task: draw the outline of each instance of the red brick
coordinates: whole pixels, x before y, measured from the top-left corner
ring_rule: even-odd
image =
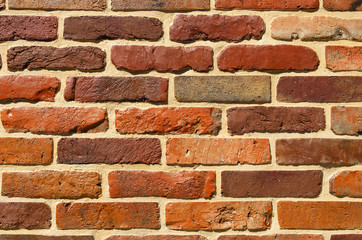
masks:
[[[46,171],[30,172],[4,172],[2,176],[2,195],[9,197],[41,198],[53,199],[54,198],[67,198],[72,199],[87,198],[96,198],[100,196],[101,192],[101,177],[98,173],[92,172],[57,171],[52,171],[44,170]]]
[[[334,174],[330,180],[330,193],[338,197],[362,197],[362,171],[343,171],[335,174]]]
[[[83,203],[80,202],[76,203],[59,203],[57,206],[56,220],[58,229],[133,229],[137,228],[148,229],[160,229],[159,216],[159,209],[157,203],[149,202],[145,202],[139,203],[135,202],[129,203],[125,202],[119,203],[110,203],[112,202],[104,203],[100,202],[94,203]]]
[[[166,204],[166,224],[170,229],[177,230],[184,230],[188,231],[193,230],[212,230],[217,231],[233,229],[234,230],[265,230],[270,228],[272,211],[272,206],[270,202],[175,202]]]
[[[104,10],[107,5],[106,0],[84,0],[80,1],[66,0],[9,0],[9,9],[23,9],[46,10],[90,10],[97,11]]]
[[[172,41],[187,42],[201,40],[219,41],[238,42],[243,40],[260,39],[265,31],[265,24],[262,18],[258,16],[251,16],[247,15],[239,16],[211,15],[177,15],[174,19],[171,27],[170,28],[170,37]]]
[[[51,210],[49,206],[43,203],[11,202],[0,202],[0,229],[3,230],[28,229],[49,229],[51,225]]]
[[[327,68],[335,72],[342,71],[361,71],[362,69],[362,47],[357,47],[335,46],[326,46],[326,58]]]
[[[60,82],[57,78],[53,77],[37,76],[26,76],[8,75],[6,76],[0,76],[0,101],[29,101],[33,102],[40,101],[48,101],[53,102],[56,94],[60,87]]]
[[[201,236],[195,235],[150,235],[146,236],[112,236],[106,239],[107,240],[207,240],[206,238]]]
[[[161,2],[157,0],[144,0],[140,1],[128,0],[112,0],[112,10],[149,10],[172,11],[181,11],[204,10],[210,10],[210,0],[181,0],[183,1],[175,0],[164,0]]]
[[[315,165],[338,166],[358,165],[358,164],[362,163],[362,140],[342,139],[331,139],[309,138],[303,139],[281,139],[276,141],[276,151],[277,163],[281,165]]]
[[[331,114],[331,118],[332,130],[335,134],[340,135],[353,135],[357,136],[362,134],[362,107],[332,107]],[[361,95],[362,97],[362,92]]]
[[[185,171],[173,173],[165,172],[131,171],[114,171],[109,174],[108,178],[110,195],[112,197],[155,197],[178,198],[190,199],[205,198],[211,198],[215,192],[215,173],[210,171]]]
[[[347,234],[343,235],[332,235],[330,239],[331,240],[362,240],[362,234]]]
[[[319,0],[246,0],[242,1],[238,0],[217,0],[215,5],[217,9],[244,9],[267,10],[311,10],[319,8]]]
[[[42,134],[61,134],[95,132],[104,132],[108,127],[107,113],[106,110],[99,108],[73,108],[51,107],[17,107],[19,108],[3,109],[1,112],[1,120],[6,131],[11,133],[16,132],[28,132]]]
[[[92,236],[84,236],[64,235],[53,236],[39,235],[18,235],[12,234],[10,235],[0,235],[0,239],[3,240],[25,240],[23,239],[32,240],[94,240],[94,237]]]
[[[111,50],[111,58],[113,63],[118,69],[123,70],[131,71],[131,72],[155,70],[159,72],[178,72],[189,69],[192,69],[199,72],[207,72],[212,69],[213,63],[213,51],[211,47],[175,47],[153,46],[147,46],[129,45],[127,46],[113,46]]]
[[[53,155],[53,140],[49,138],[0,138],[0,165],[46,165],[51,164]]]
[[[323,202],[319,201],[301,202],[280,201],[277,206],[278,214],[278,219],[280,227],[284,229],[321,229],[328,230],[351,229],[361,229],[362,225],[362,202]]]
[[[234,235],[221,236],[217,239],[219,240],[324,240],[323,236],[321,235],[301,234],[295,235],[297,234],[278,234],[276,235],[264,235],[260,236],[250,235]]]
[[[254,71],[312,71],[317,69],[319,65],[319,60],[315,51],[307,47],[290,45],[233,45],[225,47],[218,56],[217,59],[219,69],[223,71],[234,72],[239,70]]]
[[[82,76],[78,77],[68,77],[64,96],[66,100],[73,100],[81,102],[97,102],[114,101],[121,102],[128,101],[151,102],[167,102],[168,86],[168,79],[155,77],[91,77]]]
[[[321,108],[297,107],[242,107],[238,108],[232,108],[227,110],[228,124],[228,131],[233,135],[240,135],[252,132],[295,132],[299,133],[314,132],[325,129],[325,121],[324,110]]]
[[[323,2],[324,8],[330,11],[361,11],[362,9],[362,5],[360,1],[352,0],[323,0]]]
[[[0,16],[0,41],[10,41],[15,40],[22,39],[30,41],[51,41],[57,39],[58,23],[57,17],[51,16]]]
[[[167,150],[166,154],[167,158],[167,164],[190,165],[198,164],[207,165],[226,165],[249,164],[266,164],[271,163],[271,157],[269,139],[214,139],[194,138],[174,138],[167,140]]]
[[[146,133],[151,134],[209,134],[217,135],[221,127],[221,109],[216,108],[176,107],[163,107],[161,108],[150,108],[146,109],[130,108],[123,110],[116,110],[116,129],[122,134],[136,134],[134,133],[142,134]]]

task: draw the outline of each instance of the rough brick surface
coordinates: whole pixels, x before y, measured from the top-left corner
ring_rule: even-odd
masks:
[[[66,100],[73,100],[81,102],[98,102],[113,101],[122,102],[126,101],[149,102],[167,102],[168,86],[168,79],[155,77],[85,77],[79,76],[81,77],[68,77],[66,88],[64,92],[64,96]]]
[[[336,134],[339,135],[355,135],[357,136],[362,134],[362,107],[332,107],[331,112],[332,131]]]
[[[362,240],[362,234],[347,234],[343,235],[332,235],[330,239],[331,240]]]
[[[9,197],[43,198],[51,199],[54,198],[67,198],[72,199],[87,198],[97,198],[101,193],[101,177],[98,173],[92,172],[57,171],[46,171],[32,172],[5,172],[2,176],[2,195]]]
[[[299,76],[297,77],[281,77],[277,87],[277,100],[283,102],[317,102],[321,103],[332,102],[357,102],[362,101],[362,77],[346,76],[329,76],[331,77],[321,76],[316,77],[312,76]]]
[[[206,238],[201,236],[195,235],[159,235],[139,236],[131,236],[127,235],[129,236],[112,236],[106,239],[107,240],[207,240]]]
[[[31,70],[43,69],[54,70],[79,70],[83,71],[102,70],[105,68],[105,52],[96,47],[74,47],[58,48],[47,46],[23,46],[19,47],[13,47],[8,50],[7,58],[8,68],[12,70],[22,70],[26,69]]]
[[[266,164],[271,162],[270,144],[268,139],[211,139],[189,138],[175,138],[167,140],[167,150],[166,154],[167,158],[167,164],[190,165],[198,164],[207,165],[226,165],[249,164]]]
[[[199,72],[206,72],[212,69],[213,63],[213,51],[211,47],[176,47],[154,46],[146,46],[128,45],[126,46],[113,46],[111,50],[111,59],[113,63],[118,69],[123,70],[131,71],[131,72],[155,70],[161,72],[178,72],[189,69],[192,69]]]
[[[131,134],[138,133],[142,134],[146,133],[151,134],[210,134],[217,135],[221,126],[221,110],[217,108],[175,107],[164,107],[160,108],[150,108],[146,109],[130,108],[123,110],[116,110],[116,127],[119,133],[124,134]]]
[[[217,9],[244,9],[267,10],[308,10],[317,9],[319,6],[319,0],[246,0],[242,1],[238,0],[217,0],[215,5]]]
[[[0,41],[9,41],[13,40],[24,39],[30,41],[51,41],[57,39],[58,21],[57,17],[49,16],[51,17],[37,16],[0,16]]]
[[[356,47],[336,46],[326,46],[326,58],[327,68],[335,72],[340,71],[362,71],[362,47]]]
[[[217,239],[219,240],[324,240],[323,236],[321,235],[301,234],[295,235],[297,234],[278,234],[276,235],[264,235],[260,236],[250,235],[236,235],[221,236]]]
[[[17,235],[11,234],[13,235],[0,235],[0,239],[5,240],[25,240],[23,239],[32,240],[94,240],[94,237],[92,236],[77,236],[67,235],[59,236],[61,235],[54,236],[48,235],[50,236],[42,235]]]
[[[124,202],[120,203],[79,203],[58,203],[56,210],[56,217],[57,227],[60,229],[131,229],[135,228],[148,229],[156,229],[160,228],[159,217],[159,209],[157,203],[149,202],[145,202],[139,203],[135,202],[129,203]]]
[[[0,229],[3,230],[28,229],[46,229],[50,228],[51,224],[51,210],[49,206],[43,203],[11,202],[2,202],[0,205]]]
[[[296,132],[300,133],[311,132],[315,132],[325,129],[325,121],[324,110],[321,108],[295,107],[241,107],[239,108],[232,108],[227,110],[228,128],[229,133],[236,135],[240,135],[252,132]]]
[[[112,10],[150,10],[173,11],[181,11],[202,10],[206,10],[210,9],[210,0],[184,0],[182,1],[176,0],[123,0],[112,0]]]
[[[362,5],[360,1],[356,0],[323,0],[323,4],[325,9],[332,11],[362,11]]]
[[[343,172],[338,172],[331,177],[330,181],[330,193],[338,197],[362,197],[362,171],[341,171]]]
[[[123,139],[101,138],[92,139],[82,138],[64,138],[58,141],[58,163],[65,164],[98,164],[102,163],[109,164],[135,164],[139,163],[148,164],[159,164],[161,157],[161,147],[160,140],[152,138],[143,139],[139,138],[135,139]]]
[[[234,230],[243,230],[247,229],[252,230],[265,230],[270,228],[272,211],[272,206],[270,202],[246,202],[180,202],[168,203],[166,206],[166,224],[170,229],[179,230],[184,230],[188,231],[193,230],[214,230],[218,231],[231,229]]]
[[[84,0],[80,1],[66,0],[9,0],[9,9],[24,9],[47,10],[93,10],[97,11],[105,9],[107,5],[105,0]]]
[[[128,17],[95,16],[82,16],[80,17],[69,17],[64,20],[64,38],[75,40],[93,40],[116,39],[125,39],[129,40],[140,39],[152,40],[155,41],[161,38],[163,34],[162,23],[161,21],[155,18],[139,17],[128,16]]]
[[[217,102],[226,103],[230,102],[241,103],[266,103],[271,102],[271,78],[268,76],[177,76],[174,81],[175,87],[175,96],[178,101],[183,102]]]
[[[276,141],[276,149],[277,163],[283,165],[321,165],[340,166],[357,165],[362,163],[362,140],[342,139],[331,139],[309,138],[304,139],[281,139]]]
[[[319,60],[317,54],[312,49],[303,46],[283,45],[231,45],[233,46],[228,46],[218,55],[217,60],[219,69],[223,71],[234,72],[239,70],[254,71],[312,71],[317,69],[319,65]]]
[[[172,41],[185,42],[190,42],[200,40],[220,41],[237,42],[244,40],[257,39],[261,38],[265,30],[265,24],[262,18],[258,16],[250,16],[246,15],[240,16],[210,15],[177,15],[174,19],[171,27],[170,28],[170,38]]]
[[[340,229],[361,229],[362,225],[362,202],[322,202],[318,201],[300,202],[294,202],[282,201],[277,204],[278,215],[278,219],[280,227],[286,229],[331,229],[335,230]]]
[[[110,173],[108,177],[110,196],[113,197],[153,197],[180,198],[191,199],[202,198],[211,198],[215,192],[215,173],[210,171],[185,171],[174,173],[164,172],[134,171],[115,171]]]

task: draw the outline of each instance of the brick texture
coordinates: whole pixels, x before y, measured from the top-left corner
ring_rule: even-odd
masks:
[[[206,10],[210,9],[210,0],[185,0],[181,1],[177,0],[147,0],[138,1],[130,0],[112,0],[112,10],[150,10],[173,11],[181,11],[202,10]]]
[[[82,0],[81,2],[77,2],[70,0],[15,0],[9,0],[9,9],[24,9],[47,10],[89,10],[98,11],[102,10],[106,8],[106,0]]]
[[[106,239],[107,240],[207,240],[206,238],[201,236],[195,235],[159,235],[139,236],[133,236],[127,235],[129,236],[112,236]]]
[[[360,1],[352,0],[323,0],[323,2],[324,8],[330,11],[361,11],[362,9],[362,5]]]
[[[357,136],[362,134],[362,108],[360,107],[332,107],[331,112],[332,131],[336,134],[339,135],[355,135]]]
[[[13,234],[11,235],[0,235],[0,239],[5,240],[23,240],[24,238],[28,240],[94,240],[94,237],[92,236],[74,236],[70,235],[56,236],[38,235],[17,235]]]
[[[362,47],[355,47],[335,46],[327,46],[325,52],[326,50],[326,58],[327,68],[334,72],[345,71],[362,71]]]
[[[266,0],[268,1],[262,0],[247,0],[243,1],[235,0],[216,0],[216,5],[215,3],[217,9],[244,9],[267,10],[310,10],[315,9],[319,7],[319,0]]]
[[[343,171],[335,174],[334,174],[330,180],[330,193],[338,197],[362,197],[362,171]]]
[[[361,240],[362,238],[362,234],[346,234],[344,235],[333,235],[331,236],[331,240]]]
[[[276,235],[264,235],[260,236],[246,235],[236,235],[221,236],[217,239],[219,240],[324,240],[323,236],[320,235],[304,234],[295,235],[297,234],[278,234]]]

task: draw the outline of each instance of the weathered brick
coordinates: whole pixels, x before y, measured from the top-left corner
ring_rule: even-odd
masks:
[[[362,140],[342,139],[331,139],[309,138],[304,139],[280,139],[276,141],[276,151],[277,163],[281,165],[318,165],[343,166],[354,165],[362,163]]]
[[[183,102],[227,102],[244,103],[266,103],[271,102],[271,76],[177,76],[174,81],[175,83],[175,96],[178,101]]]
[[[288,16],[286,17],[277,17],[273,19],[271,27],[272,37],[279,40],[294,40],[299,39],[303,41],[310,41],[349,40],[362,41],[362,31],[360,27],[362,24],[362,19],[344,19],[333,17],[320,16],[306,17]]]
[[[222,195],[226,197],[318,197],[321,191],[322,179],[323,175],[322,171],[223,171],[221,175],[222,185]]]
[[[155,197],[178,198],[190,199],[203,198],[211,198],[215,192],[215,173],[210,171],[185,171],[173,173],[165,172],[129,171],[114,171],[109,174],[108,178],[110,195],[112,197],[149,197],[153,196]]]
[[[223,71],[234,72],[239,70],[254,71],[312,71],[317,69],[319,65],[319,60],[315,51],[307,47],[290,45],[233,45],[225,47],[218,56],[217,59],[219,69]]]
[[[207,240],[206,238],[201,236],[195,235],[150,235],[146,236],[112,236],[106,239],[107,240]]]
[[[49,199],[56,198],[67,198],[72,199],[87,198],[97,198],[101,193],[101,178],[99,174],[94,172],[57,171],[53,171],[43,170],[45,171],[31,172],[4,172],[2,176],[2,195],[9,197],[41,198],[45,198]]]
[[[103,16],[82,16],[80,17],[69,17],[64,20],[64,38],[75,40],[93,40],[116,39],[126,39],[128,40],[143,39],[155,41],[161,38],[163,34],[162,22],[156,18],[138,17],[129,16],[125,17]]]
[[[102,70],[105,68],[105,52],[96,47],[74,47],[58,48],[47,46],[22,46],[18,47],[9,48],[7,56],[8,68],[12,70],[26,70],[24,69],[33,70],[41,69],[56,70],[79,70],[83,71]]]
[[[0,202],[0,229],[4,230],[27,229],[49,229],[51,225],[51,210],[49,206],[43,203],[38,203],[16,202]]]
[[[362,107],[332,107],[331,112],[331,118],[332,130],[335,134],[340,135],[355,135],[357,136],[362,134]],[[362,97],[362,92],[361,95]]]
[[[150,134],[210,134],[217,135],[221,127],[221,110],[217,108],[180,107],[168,107],[141,109],[132,107],[124,110],[116,110],[116,129],[122,134],[132,134],[136,133],[143,134],[145,133]]]
[[[150,10],[173,11],[181,11],[204,10],[210,10],[210,0],[185,0],[181,1],[177,0],[144,0],[140,1],[128,0],[112,0],[112,10]]]
[[[106,0],[84,0],[80,1],[66,0],[9,0],[9,9],[24,9],[47,10],[89,10],[98,11],[103,10],[107,7]]]
[[[10,41],[15,40],[22,39],[30,41],[51,41],[57,39],[58,21],[57,17],[51,16],[0,16],[0,41]]]
[[[323,2],[324,8],[330,11],[362,11],[362,5],[360,1],[356,0],[323,0]]]
[[[321,103],[332,102],[357,102],[362,101],[362,77],[346,76],[320,76],[316,77],[312,76],[298,76],[296,77],[281,77],[277,87],[277,100],[283,102],[317,102]]]
[[[264,235],[260,236],[250,235],[230,235],[221,236],[217,239],[219,240],[324,240],[323,236],[321,235],[301,234],[295,235],[297,234],[278,234],[276,235]]]
[[[170,28],[170,37],[172,41],[187,42],[201,40],[219,41],[238,42],[243,40],[260,39],[265,31],[265,24],[262,18],[258,16],[251,16],[247,15],[237,16],[215,15],[176,15]]]
[[[150,102],[167,102],[168,86],[168,79],[156,77],[94,77],[79,76],[75,77],[68,77],[66,87],[64,94],[65,100],[73,100],[81,102],[98,102],[113,101],[122,102],[127,101]]]
[[[272,211],[272,207],[271,202],[263,202],[258,202],[180,202],[168,203],[166,206],[166,224],[170,229],[179,230],[193,231],[202,230],[212,230],[217,231],[233,229],[231,230],[265,230],[270,228]]]
[[[211,47],[175,47],[153,46],[124,45],[126,46],[113,46],[111,50],[111,59],[113,63],[118,69],[123,70],[131,71],[131,72],[155,70],[161,72],[178,72],[189,69],[192,69],[199,72],[206,72],[212,69],[213,63],[213,51]]]
[[[49,101],[53,102],[56,94],[60,87],[60,82],[57,78],[53,77],[39,76],[26,76],[8,75],[6,76],[0,76],[0,101],[29,101],[33,102],[40,101]]]
[[[1,112],[1,117],[2,123],[6,131],[11,133],[14,132],[29,132],[41,134],[62,134],[94,132],[104,132],[108,127],[107,113],[104,109],[92,107],[94,108],[52,107],[16,107],[18,108],[3,109]]]
[[[326,46],[326,58],[327,68],[335,72],[340,71],[362,71],[362,47],[356,47],[336,46]]]
[[[92,236],[77,236],[67,235],[59,236],[61,235],[55,236],[51,235],[53,236],[39,235],[17,235],[11,234],[13,235],[0,235],[0,239],[3,240],[25,240],[23,239],[32,240],[94,240],[94,237]]]
[[[281,228],[286,229],[323,229],[328,230],[351,229],[362,229],[362,202],[330,202],[313,201],[305,202],[301,201],[297,202],[280,201],[277,206],[279,224]]]
[[[362,240],[362,234],[348,234],[344,235],[332,235],[330,239],[331,240]]]
[[[160,229],[159,216],[159,208],[157,203],[149,202],[145,202],[139,203],[135,202],[129,203],[125,202],[119,203],[114,203],[110,202],[106,203],[99,202],[95,203],[83,203],[80,202],[76,203],[58,203],[56,210],[56,217],[57,227],[60,229],[133,229],[137,228],[148,229]]]
[[[198,164],[209,165],[226,165],[249,164],[266,164],[271,163],[271,157],[269,139],[214,139],[194,138],[174,138],[167,140],[167,153],[166,151],[167,159],[167,164],[190,165]]]
[[[238,135],[253,132],[298,132],[296,133],[315,132],[325,129],[325,121],[324,110],[321,108],[299,107],[239,107],[235,108],[227,109],[228,127],[229,134]]]
[[[331,177],[329,184],[330,182],[330,193],[338,197],[362,197],[362,171],[341,171],[343,172],[338,172]]]
[[[319,0],[246,0],[242,1],[238,0],[217,0],[215,5],[217,9],[244,9],[267,10],[311,10],[319,8]]]

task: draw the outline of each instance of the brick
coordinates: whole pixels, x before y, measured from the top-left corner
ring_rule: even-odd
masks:
[[[205,108],[189,107],[167,107],[142,109],[130,107],[124,110],[116,110],[116,128],[120,134],[175,134],[208,134],[217,135],[221,127],[221,110],[217,108],[211,108],[203,107]]]
[[[334,174],[330,180],[329,185],[330,183],[330,193],[338,197],[362,197],[362,171],[342,171],[335,174]]]
[[[332,235],[330,240],[362,240],[362,234],[347,234],[345,235]]]
[[[21,46],[10,48],[7,55],[8,68],[11,70],[26,70],[24,69],[33,70],[43,69],[52,70],[78,70],[82,71],[101,70],[105,69],[105,52],[98,48],[94,47],[74,47],[58,48],[47,46]]]
[[[306,202],[300,201],[296,202],[280,201],[277,206],[279,226],[283,229],[322,229],[326,230],[361,229],[362,225],[362,218],[360,217],[362,213],[362,202],[334,202],[330,201],[328,202],[314,201]]]
[[[175,97],[180,102],[214,102],[227,103],[231,102],[236,103],[267,103],[271,102],[271,80],[270,76],[177,76],[174,81],[175,83]]]
[[[277,100],[283,102],[316,102],[320,103],[333,102],[357,102],[362,101],[362,77],[346,76],[300,76],[296,77],[281,77],[277,87]]]
[[[10,9],[23,9],[46,10],[89,10],[98,11],[103,10],[107,7],[106,0],[84,0],[80,1],[66,0],[8,0]]]
[[[30,41],[51,41],[57,39],[58,23],[57,17],[51,16],[0,16],[0,41],[11,41],[15,40],[22,39]]]
[[[156,77],[94,77],[79,76],[75,77],[68,77],[66,87],[64,94],[65,100],[73,100],[81,102],[99,102],[112,101],[123,102],[127,101],[146,102],[167,102],[168,96],[168,79]]]
[[[124,202],[114,203],[110,202],[106,203],[99,202],[95,203],[83,203],[80,202],[76,203],[59,203],[56,208],[56,221],[58,229],[134,229],[138,228],[147,229],[160,229],[159,216],[159,208],[157,203],[149,202],[144,202],[140,203],[134,202],[130,203]]]
[[[0,165],[46,165],[51,164],[53,155],[53,140],[50,138],[0,138]]]
[[[310,71],[317,70],[319,63],[318,57],[315,51],[307,47],[290,45],[231,45],[233,46],[228,46],[221,51],[217,58],[218,68],[223,71],[234,72],[239,70],[254,71]]]
[[[132,72],[155,70],[159,72],[179,72],[185,70],[192,69],[198,72],[207,72],[212,69],[213,63],[213,51],[211,47],[174,47],[152,46],[125,45],[127,46],[113,46],[111,50],[111,60],[118,70],[126,70]]]
[[[244,9],[267,10],[311,10],[319,8],[319,0],[246,0],[242,1],[238,0],[216,0],[215,7],[218,9]]]
[[[149,10],[172,11],[181,11],[204,10],[210,10],[210,0],[185,0],[181,1],[177,0],[144,0],[140,1],[128,0],[112,0],[112,10]]]
[[[61,198],[75,199],[84,198],[96,198],[100,196],[101,192],[101,177],[98,173],[92,172],[59,171],[53,171],[43,170],[45,171],[31,172],[4,172],[2,176],[2,196],[13,197],[38,198],[54,199]]]
[[[170,38],[172,41],[185,42],[191,42],[199,40],[221,41],[236,42],[253,39],[260,39],[265,31],[265,24],[262,18],[258,16],[241,15],[241,16],[211,15],[176,15],[170,28]]]
[[[320,171],[224,171],[221,173],[222,187],[222,195],[226,197],[311,197],[318,197],[321,191],[323,173]]]
[[[331,118],[332,130],[335,134],[340,135],[353,135],[357,136],[362,134],[362,107],[332,107],[331,114]]]
[[[325,129],[325,121],[324,110],[321,108],[299,107],[239,107],[235,108],[227,109],[228,132],[233,135],[240,135],[252,132],[270,132],[274,133],[291,132],[301,133],[312,132],[317,132]]]
[[[360,1],[356,0],[323,0],[323,2],[324,8],[330,11],[361,11],[362,9],[362,5]]]
[[[221,236],[217,239],[219,240],[324,240],[323,236],[321,235],[301,234],[295,235],[297,234],[278,234],[276,235],[265,235],[261,236],[249,235],[230,235]]]
[[[83,16],[79,17],[69,17],[64,20],[64,39],[81,40],[81,41],[88,40],[122,39],[132,40],[141,39],[156,41],[161,38],[163,34],[162,23],[159,19],[155,18],[139,17],[128,16],[126,17],[100,16]]]
[[[362,25],[362,19],[344,19],[333,17],[320,16],[306,17],[288,16],[286,17],[277,17],[273,19],[271,27],[272,37],[279,40],[294,40],[299,39],[303,41],[317,41],[344,40],[362,41],[362,29],[358,26]]]
[[[51,225],[51,210],[49,206],[43,203],[11,202],[0,202],[0,229],[3,230],[29,229],[49,229]]]
[[[167,140],[166,151],[167,164],[172,165],[176,164],[181,165],[192,165],[196,164],[209,165],[226,165],[249,164],[266,164],[271,163],[271,157],[269,139],[223,139],[186,138],[175,138]]]
[[[58,143],[58,163],[63,164],[102,164],[100,163],[109,164],[160,164],[161,158],[161,144],[159,139],[153,138],[125,138],[121,139],[109,138],[98,138],[94,139],[80,138],[61,138]]]
[[[146,236],[112,236],[106,239],[107,240],[207,240],[206,238],[201,236],[195,235],[150,235]]]
[[[40,134],[59,134],[82,133],[91,132],[89,133],[100,132],[104,132],[108,127],[107,113],[106,110],[99,108],[76,108],[70,107],[66,108],[60,107],[16,107],[18,108],[3,109],[1,112],[1,117],[2,123],[6,131],[11,133],[16,132],[28,132]]]
[[[205,230],[221,231],[230,229],[235,230],[265,230],[270,228],[272,211],[272,207],[271,202],[264,202],[258,201],[260,202],[178,202],[168,203],[166,206],[166,225],[173,230],[184,230],[188,231]]]
[[[70,235],[56,236],[35,235],[16,235],[12,234],[14,235],[0,235],[0,239],[3,240],[21,240],[25,239],[30,240],[94,240],[94,237],[92,236],[74,236]]]
[[[55,96],[60,88],[60,82],[57,78],[53,77],[39,76],[26,76],[8,75],[6,76],[0,76],[0,101],[28,101],[32,102],[43,101],[47,101],[54,102]]]
[[[215,193],[215,173],[211,171],[194,171],[168,172],[128,171],[114,171],[109,173],[108,177],[110,197],[155,197],[178,198],[186,199],[211,198]]]
[[[362,69],[362,47],[356,47],[334,46],[326,46],[326,58],[327,68],[335,72],[342,71],[361,71]]]
[[[362,164],[362,140],[342,139],[331,139],[309,138],[305,139],[280,139],[276,141],[276,151],[277,163],[281,165],[314,165],[339,166],[348,166]]]
[[[0,0],[0,9],[5,7],[5,0]]]

